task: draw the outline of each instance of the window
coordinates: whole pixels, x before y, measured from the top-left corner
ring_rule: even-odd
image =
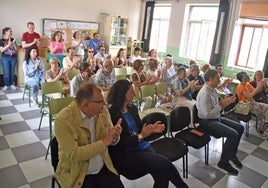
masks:
[[[187,58],[206,61],[208,62],[209,60],[213,43],[216,26],[217,17],[218,11],[218,6],[190,6],[189,11],[189,15],[186,26],[186,32],[184,44],[182,50],[183,48],[182,56]]]
[[[154,9],[153,19],[152,26],[150,42],[150,49],[157,49],[158,52],[164,52],[166,51],[167,39],[169,25],[169,21],[171,9],[171,5],[156,5]]]
[[[246,19],[240,19],[236,25],[235,30],[232,41],[232,44],[229,57],[229,65],[234,65],[238,66],[257,70],[261,69],[262,71],[264,65],[265,57],[268,46],[268,21],[261,21]]]

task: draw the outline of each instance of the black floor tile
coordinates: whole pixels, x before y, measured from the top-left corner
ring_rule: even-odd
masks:
[[[3,188],[16,188],[23,185],[27,184],[27,181],[19,165],[15,165],[6,168],[0,169],[0,187]]]
[[[25,121],[20,121],[22,122],[16,122],[8,124],[2,125],[0,126],[3,133],[5,135],[16,133],[24,131],[30,130],[30,128]]]
[[[23,162],[36,158],[40,157],[45,155],[46,151],[46,149],[44,145],[40,142],[35,142],[37,143],[34,143],[17,147],[11,149],[16,159],[19,163]]]

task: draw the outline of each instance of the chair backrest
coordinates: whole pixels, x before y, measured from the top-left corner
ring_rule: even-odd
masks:
[[[190,110],[188,107],[184,106],[181,106],[177,107],[170,112],[170,132],[176,132],[182,130],[190,125],[191,121],[191,117]]]
[[[155,85],[144,85],[140,87],[141,96],[139,97],[143,98],[149,96],[151,96],[154,101],[155,95]]]
[[[193,107],[192,111],[194,112],[192,113],[193,119],[193,123],[195,127],[195,124],[199,123],[200,118],[198,116],[198,110],[196,106],[196,104],[194,104]]]
[[[132,74],[134,72],[134,68],[132,67],[126,67],[127,73],[128,76]]]
[[[51,146],[50,144],[51,150],[51,162],[54,169],[54,173],[55,172],[59,161],[58,148],[58,143],[56,137],[54,136],[51,141]]]
[[[67,75],[68,79],[71,80],[72,80],[72,78],[81,73],[80,72],[78,69],[72,68],[74,69],[68,70]]]
[[[114,68],[115,72],[115,76],[119,76],[122,75],[126,77],[127,77],[127,71],[126,67],[122,67],[118,68]]]
[[[64,108],[70,104],[74,99],[73,97],[64,97],[62,98],[52,99],[48,101],[49,111],[50,115],[52,115],[52,116],[57,114]]]
[[[159,82],[155,84],[156,89],[156,93],[157,95],[160,94],[166,94],[168,91],[168,86],[167,82]]]
[[[41,86],[41,90],[43,95],[55,93],[62,93],[62,82],[60,81],[56,81],[54,82],[43,82]]]
[[[127,71],[126,67],[122,67],[118,68],[114,68],[116,80],[120,80],[128,78],[127,77]]]
[[[146,123],[147,125],[149,124],[153,124],[157,121],[161,121],[165,126],[165,130],[161,133],[157,133],[150,136],[145,139],[147,141],[152,141],[157,139],[161,137],[161,136],[165,136],[167,132],[167,124],[168,126],[166,115],[164,113],[158,112],[154,112],[149,114],[148,114],[144,117],[142,119],[142,124]]]

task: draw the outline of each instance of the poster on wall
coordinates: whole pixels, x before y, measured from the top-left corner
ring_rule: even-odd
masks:
[[[55,31],[61,31],[63,35],[62,34],[63,39],[67,45],[71,45],[73,33],[76,31],[80,31],[83,38],[88,37],[92,38],[94,33],[99,31],[99,24],[95,22],[78,21],[70,20],[66,20],[54,19],[44,18],[43,21],[43,35],[44,35],[50,40],[52,36]]]

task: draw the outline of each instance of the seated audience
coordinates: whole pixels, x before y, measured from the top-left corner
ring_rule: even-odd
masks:
[[[164,59],[165,65],[162,69],[163,79],[163,81],[167,83],[169,87],[170,86],[172,85],[172,81],[174,80],[176,72],[175,71],[173,65],[173,58],[171,57],[165,57]]]
[[[65,42],[63,40],[62,36],[62,32],[60,31],[55,31],[52,36],[51,41],[49,43],[49,49],[50,53],[49,56],[49,60],[54,57],[58,59],[60,63],[60,68],[64,67],[63,66],[62,62],[64,57],[65,49]]]
[[[251,85],[255,88],[256,88],[258,83],[261,82],[263,83],[263,90],[259,93],[254,96],[253,99],[257,102],[267,103],[268,105],[268,78],[263,78],[263,74],[264,75],[263,71],[259,70],[255,72],[253,77],[253,81],[250,82]]]
[[[230,83],[234,80],[231,78],[224,79],[223,76],[224,69],[223,65],[219,64],[215,66],[215,68],[217,71],[220,77],[220,83],[217,88],[217,89],[221,91],[226,95],[232,94],[231,93],[231,92],[228,88],[229,83]]]
[[[210,67],[210,64],[204,64],[202,68],[203,76],[208,70],[212,69]]]
[[[146,80],[148,80],[148,84],[155,84],[157,82],[161,81],[163,77],[162,72],[156,67],[158,67],[158,63],[157,59],[151,58],[149,60],[148,69],[146,73]]]
[[[194,91],[192,95],[193,99],[197,100],[196,99],[196,97],[200,89],[201,89],[205,82],[203,77],[200,74],[200,70],[198,65],[196,64],[194,64],[190,66],[189,71],[190,75],[189,73],[188,79],[191,81],[194,80],[198,80],[198,84],[195,86]]]
[[[72,68],[79,69],[80,64],[82,61],[82,57],[78,55],[75,55],[74,52],[74,48],[72,47],[68,47],[66,51],[67,53],[66,57],[63,58],[63,68],[69,70],[74,69]]]
[[[114,70],[114,66],[112,60],[110,58],[106,58],[103,64],[103,67],[101,71],[96,75],[95,82],[98,85],[105,91],[109,90],[111,86],[115,83],[116,79]]]
[[[188,187],[181,177],[178,171],[171,161],[162,155],[156,153],[154,149],[151,147],[150,143],[144,140],[147,137],[155,133],[159,133],[164,131],[165,126],[158,121],[153,124],[143,125],[142,126],[136,106],[132,104],[133,98],[135,95],[135,91],[133,85],[127,80],[119,80],[113,85],[108,94],[107,101],[111,106],[109,110],[111,117],[113,123],[118,121],[118,119],[122,119],[121,125],[122,131],[118,144],[109,147],[109,152],[115,167],[119,173],[127,177],[128,173],[141,174],[145,174],[149,173],[154,179],[154,185],[151,187],[168,188],[169,182],[170,181],[177,187],[184,188]]]
[[[79,70],[80,70],[80,74],[77,75],[71,80],[70,85],[70,96],[71,96],[75,97],[78,91],[81,84],[85,82],[94,82],[93,78],[91,77],[92,75],[92,71],[93,69],[89,63],[86,62],[81,64]]]
[[[254,96],[259,93],[263,90],[263,82],[259,82],[255,89],[250,83],[250,79],[246,72],[241,72],[237,73],[237,78],[240,82],[238,85],[236,90],[239,102],[240,101],[246,101],[250,102],[250,112],[256,115],[258,119],[257,131],[261,134],[259,135],[266,137],[267,135],[265,132],[267,128],[268,124],[268,104],[257,102],[253,99]]]
[[[67,70],[63,69],[59,69],[60,62],[59,61],[57,58],[54,57],[50,59],[49,63],[51,68],[50,69],[46,71],[45,77],[47,82],[63,81],[62,82],[62,90],[64,95],[67,96],[69,95],[70,91],[70,83],[66,73],[67,73]]]
[[[244,127],[239,123],[223,117],[221,117],[221,112],[225,107],[234,102],[235,102],[236,98],[235,96],[229,96],[219,101],[218,96],[216,89],[220,81],[220,78],[216,70],[209,70],[205,75],[205,80],[206,82],[199,92],[197,96],[196,106],[198,110],[199,123],[199,127],[210,135],[217,138],[221,137],[225,137],[226,139],[223,146],[220,160],[218,163],[218,167],[227,171],[232,174],[238,174],[238,170],[231,165],[229,161],[232,161],[238,168],[242,168],[242,163],[238,160],[237,155],[238,148],[241,137],[244,131]]]
[[[190,81],[189,80],[186,76],[186,70],[184,67],[180,67],[177,71],[176,78],[173,80],[172,85],[174,93],[174,100],[177,104],[179,106],[186,106],[190,108],[190,111],[192,111],[192,108],[196,101],[193,99],[192,95],[194,91],[195,86],[198,84],[198,80],[194,80]]]
[[[36,105],[39,105],[38,98],[38,91],[41,85],[44,81],[44,79],[45,67],[43,63],[37,56],[37,49],[33,46],[29,47],[28,47],[25,54],[25,59],[23,63],[23,69],[25,82],[25,86],[27,86],[31,87],[33,99],[34,100]]]
[[[148,83],[147,79],[146,81],[146,76],[143,70],[144,68],[142,60],[138,59],[133,62],[133,67],[134,71],[132,73],[130,77],[130,79],[133,83],[135,87],[139,87],[143,85],[147,85]]]
[[[98,53],[94,55],[94,57],[96,60],[97,64],[96,69],[97,69],[96,71],[101,68],[102,68],[103,63],[108,56],[105,52],[105,47],[103,46],[99,46],[99,51]]]
[[[117,68],[123,67],[128,65],[128,61],[126,56],[126,52],[125,49],[121,48],[120,48],[114,60],[114,66]]]
[[[57,116],[55,122],[55,135],[57,139],[59,147],[59,160],[55,175],[57,180],[61,187],[75,188],[102,187],[122,188],[124,187],[114,167],[107,149],[109,145],[115,145],[119,140],[122,129],[121,126],[121,120],[117,121],[115,126],[113,126],[100,88],[94,84],[90,83],[84,83],[80,88],[77,93],[75,100],[68,106],[63,109]]]
[[[158,63],[159,61],[160,63],[160,57],[159,59],[158,53],[156,49],[151,49],[148,53],[148,57],[147,58],[148,60],[152,58],[156,59]]]
[[[135,47],[134,50],[134,54],[130,56],[129,60],[130,66],[133,66],[134,61],[138,59],[141,59],[140,52],[141,54],[141,48],[139,47]]]

